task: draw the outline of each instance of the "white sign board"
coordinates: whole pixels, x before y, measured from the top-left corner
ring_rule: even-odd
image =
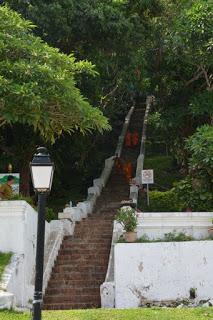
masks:
[[[142,184],[153,184],[154,182],[154,173],[152,169],[148,170],[142,170]]]

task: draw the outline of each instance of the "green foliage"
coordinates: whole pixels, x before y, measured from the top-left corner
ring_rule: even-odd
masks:
[[[9,264],[12,254],[13,253],[4,253],[0,252],[0,280],[1,280],[5,267]]]
[[[33,198],[28,196],[25,196],[21,194],[16,194],[12,196],[10,200],[21,200],[25,201],[29,204],[34,208],[35,208],[35,203]]]
[[[179,233],[166,233],[164,239],[165,242],[173,242],[190,241],[194,240],[192,236],[186,235],[185,233],[181,232]]]
[[[154,169],[154,185],[149,186],[153,189],[155,189],[162,190],[169,189],[173,186],[174,182],[179,180],[181,176],[179,172],[178,173],[179,169],[177,166],[175,159],[171,156],[156,155],[156,147],[155,141],[151,144],[150,148],[152,148],[152,153],[154,153],[155,155],[145,157],[144,168],[147,169]]]
[[[118,0],[72,0],[36,1],[6,0],[8,4],[32,22],[25,21],[7,8],[1,7],[0,42],[0,97],[0,123],[4,126],[1,132],[0,147],[10,159],[17,159],[15,166],[22,171],[23,157],[19,156],[25,154],[25,167],[31,157],[35,145],[40,144],[44,139],[53,142],[59,135],[61,136],[51,151],[56,159],[57,187],[63,194],[62,188],[69,190],[72,186],[66,182],[66,177],[75,175],[75,181],[79,179],[86,186],[106,155],[110,155],[113,147],[111,140],[115,141],[118,135],[123,117],[132,102],[132,98],[136,97],[139,104],[148,92],[153,92],[157,97],[157,105],[153,107],[149,122],[150,130],[148,134],[147,151],[154,150],[161,154],[172,152],[172,157],[177,160],[181,172],[187,173],[188,158],[191,157],[190,171],[193,176],[193,189],[196,180],[200,180],[198,184],[206,185],[204,192],[211,192],[212,174],[198,154],[190,156],[191,150],[185,147],[185,140],[195,132],[197,127],[203,124],[212,124],[212,36],[213,6],[211,0],[180,1],[164,0],[138,0],[134,1]],[[180,178],[174,165],[173,169],[156,168],[155,186],[162,190],[172,187],[172,183]],[[113,135],[98,136],[92,134],[82,137],[81,133],[97,129],[101,131],[109,127],[100,110],[101,109],[115,129]],[[50,48],[38,38],[32,35],[31,31],[60,50]],[[204,135],[199,144],[205,154]],[[20,145],[29,146],[28,150],[23,150]],[[69,132],[77,131],[70,139]],[[91,105],[100,106],[100,109],[91,108]],[[79,91],[89,99],[83,98]],[[151,162],[146,166],[151,168]]]
[[[203,92],[198,95],[192,97],[190,104],[190,109],[193,115],[196,116],[207,116],[209,115],[212,122],[213,112],[212,104],[213,98],[213,91],[206,91],[204,92]]]
[[[37,210],[37,205],[36,207],[35,201],[32,197],[28,197],[21,194],[17,195],[17,193],[15,196],[14,194],[10,200],[21,200],[25,201],[29,204],[36,210]],[[46,221],[51,222],[49,221],[53,220],[57,219],[57,215],[53,208],[49,207],[47,207],[45,208],[46,212],[45,217]]]
[[[184,142],[185,138],[193,134],[197,126],[203,124],[212,122],[212,53],[213,5],[211,0],[196,0],[194,1],[163,1],[165,4],[165,14],[156,20],[157,31],[155,43],[158,49],[157,71],[152,81],[153,85],[159,98],[159,102],[154,111],[160,113],[160,119],[159,123],[165,140],[177,161],[184,169],[187,165],[187,151],[184,147]]]
[[[142,211],[155,212],[175,212],[179,211],[182,207],[173,189],[170,189],[172,190],[160,192],[162,191],[150,191],[149,194],[150,200],[150,204],[148,207],[146,201],[146,197],[144,194],[144,196],[140,201],[138,206]]]
[[[7,3],[13,8],[35,23],[39,27],[34,31],[50,44],[67,53],[73,51],[78,58],[88,59],[96,64],[99,73],[101,77],[94,79],[85,79],[79,78],[79,86],[95,105],[100,103],[107,115],[114,119],[119,117],[119,113],[125,112],[127,104],[132,93],[146,91],[150,84],[150,80],[147,72],[144,47],[149,45],[149,35],[152,28],[152,19],[161,12],[162,8],[158,0],[146,1],[139,1],[129,2],[125,1],[97,0],[58,0],[45,2],[41,0],[33,1],[7,0]]]
[[[116,216],[116,220],[123,226],[125,231],[128,232],[134,231],[137,226],[137,217],[134,209],[133,209],[129,207],[123,207],[119,209],[117,214]]]
[[[87,100],[84,99],[76,87],[74,78],[76,74],[89,70],[92,74],[94,66],[87,62],[76,62],[73,55],[66,56],[57,49],[51,48],[40,39],[31,34],[33,26],[31,22],[24,20],[16,13],[6,7],[0,6],[0,21],[1,19],[0,31],[0,97],[1,95],[0,106],[1,115],[0,120],[0,125],[20,123],[31,128],[46,140],[53,142],[55,138],[65,132],[71,133],[76,130],[84,132],[94,129],[101,131],[109,128],[107,120],[98,109],[91,107]]]
[[[201,308],[142,308],[122,310],[114,309],[110,310],[104,309],[77,310],[55,311],[43,311],[42,314],[44,320],[69,320],[73,319],[78,320],[116,320],[120,319],[125,320],[160,320],[183,320],[181,319],[190,320],[208,320],[212,318],[213,314],[213,308]],[[0,320],[29,320],[29,313],[20,313],[8,311],[0,311]]]
[[[188,208],[192,209],[194,211],[212,211],[213,209],[213,195],[211,191],[206,190],[205,186],[201,186],[198,182],[197,186],[196,181],[189,177],[186,178],[177,183],[175,187],[174,186],[174,191],[180,203],[182,203],[182,210],[184,210]]]
[[[209,181],[209,183],[213,184],[213,126],[205,125],[197,129],[196,133],[191,136],[187,141],[187,146],[190,153],[189,167],[191,171],[196,171],[192,174],[195,174],[202,178],[205,178],[205,182]]]
[[[140,193],[138,206],[142,211],[161,212],[173,212],[180,211],[183,207],[172,188],[175,183],[180,180],[181,175],[178,171],[178,168],[175,161],[172,156],[160,156],[156,155],[158,156],[145,157],[145,161],[144,166],[145,169],[154,169],[154,184],[150,186],[151,191],[149,192],[150,202],[150,206],[147,206],[147,200],[146,193]],[[153,152],[156,153],[156,149],[154,148]]]
[[[57,220],[57,216],[56,212],[51,208],[47,207],[45,209],[46,213],[45,211],[45,217],[46,221],[50,222],[52,220]]]
[[[141,237],[140,238],[136,240],[136,242],[143,243],[161,242],[176,242],[191,241],[195,240],[194,238],[182,232],[179,233],[175,232],[172,232],[164,234],[164,238],[162,239],[158,239],[152,240],[154,239],[149,239],[146,234]]]
[[[197,129],[197,130],[191,137],[187,139],[187,147],[189,151],[189,174],[187,178],[183,180],[176,184],[175,189],[178,198],[183,204],[183,208],[190,208],[194,211],[213,211],[213,127],[205,125]]]

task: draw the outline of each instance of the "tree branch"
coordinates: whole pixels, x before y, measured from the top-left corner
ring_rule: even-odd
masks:
[[[188,81],[186,82],[186,86],[190,85],[192,83],[200,78],[203,73],[203,71],[200,71],[200,72],[194,75],[193,78],[192,78]],[[201,69],[199,68],[198,68],[197,72]]]
[[[207,85],[208,88],[211,89],[211,84],[209,79],[208,76],[207,72],[203,66],[201,66],[201,69],[204,75]]]

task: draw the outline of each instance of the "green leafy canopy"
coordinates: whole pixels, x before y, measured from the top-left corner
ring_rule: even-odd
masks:
[[[87,61],[77,62],[72,54],[68,56],[59,52],[59,50],[51,47],[42,41],[39,37],[35,37],[31,32],[34,27],[32,23],[21,18],[21,16],[10,9],[5,5],[0,8],[0,109],[0,125],[20,123],[31,127],[46,140],[54,142],[55,138],[63,132],[70,133],[75,130],[79,130],[82,132],[90,131],[94,129],[101,131],[110,128],[107,120],[99,109],[92,107],[86,99],[81,94],[75,83],[75,76],[80,73],[86,73],[94,76],[96,73],[92,64]]]

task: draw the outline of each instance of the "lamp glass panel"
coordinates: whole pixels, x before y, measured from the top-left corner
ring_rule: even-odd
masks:
[[[35,189],[40,189],[49,190],[51,187],[53,171],[53,166],[33,166],[33,164],[31,168],[32,172],[32,176],[33,184]]]

